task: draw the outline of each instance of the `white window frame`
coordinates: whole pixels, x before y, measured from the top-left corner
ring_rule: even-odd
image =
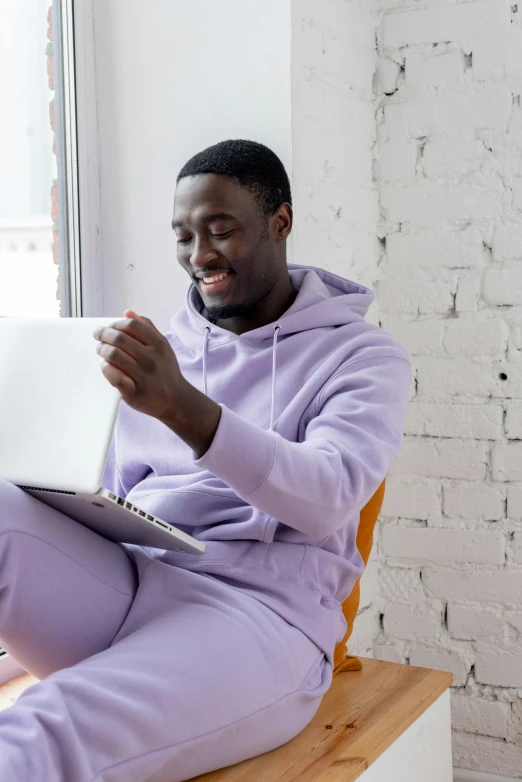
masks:
[[[56,101],[58,169],[60,196],[59,203],[60,211],[59,220],[61,247],[61,270],[65,293],[67,315],[74,317],[95,317],[103,314],[103,275],[101,252],[100,183],[98,157],[98,137],[93,0],[53,0],[53,23],[58,44],[55,48],[56,89],[64,99]]]
[[[62,187],[59,209],[60,243],[60,271],[63,285],[71,281],[71,290],[65,293],[68,315],[75,317],[93,317],[103,315],[103,272],[101,250],[100,185],[98,158],[98,128],[97,124],[93,0],[53,0],[53,44],[56,94],[62,89],[63,100],[56,99],[58,172]],[[26,672],[6,653],[0,656],[0,685]]]

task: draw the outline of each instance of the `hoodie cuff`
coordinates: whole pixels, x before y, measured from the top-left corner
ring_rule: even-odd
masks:
[[[222,480],[240,496],[245,499],[256,492],[268,478],[276,457],[278,437],[276,433],[261,429],[242,418],[224,405],[220,404],[222,412],[217,429],[209,449],[198,459],[194,459],[194,464],[210,472]]]

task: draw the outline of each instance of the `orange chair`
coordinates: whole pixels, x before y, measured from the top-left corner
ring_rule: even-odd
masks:
[[[362,664],[359,658],[348,654],[346,644],[352,632],[353,624],[357,614],[360,600],[360,578],[354,586],[351,593],[342,605],[343,613],[347,623],[347,631],[341,642],[336,646],[334,654],[334,674],[344,671],[361,670]],[[356,544],[366,567],[370,554],[373,542],[374,531],[384,499],[385,482],[384,480],[371,499],[361,511]]]

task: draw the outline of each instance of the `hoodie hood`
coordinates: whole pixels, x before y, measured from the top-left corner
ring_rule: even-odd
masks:
[[[204,307],[202,299],[195,285],[191,284],[187,290],[185,307],[174,315],[171,321],[172,330],[180,341],[196,355],[202,351],[205,331],[209,334],[208,338],[213,346],[239,339],[251,345],[258,344],[273,338],[275,326],[279,324],[281,336],[323,327],[336,327],[363,320],[374,298],[373,293],[366,287],[320,268],[294,264],[288,264],[289,275],[297,296],[290,308],[275,322],[238,335],[209,322],[204,315]]]
[[[278,339],[287,335],[323,327],[337,327],[363,320],[375,296],[368,288],[319,268],[289,263],[288,268],[292,285],[298,293],[291,307],[275,322],[238,335],[209,322],[204,313],[203,301],[195,285],[191,284],[187,292],[185,309],[177,313],[171,320],[172,328],[178,339],[196,355],[202,352],[202,369],[203,391],[206,395],[208,390],[207,367],[207,353],[210,348],[236,340],[255,346],[260,346],[267,340],[272,340],[271,396],[269,432],[273,430],[276,398],[277,352]]]

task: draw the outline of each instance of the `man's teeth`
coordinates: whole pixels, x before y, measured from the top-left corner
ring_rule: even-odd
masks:
[[[227,276],[228,276],[228,273],[221,273],[223,274],[216,275],[211,277],[203,278],[203,282],[207,284],[210,284],[223,279]]]

